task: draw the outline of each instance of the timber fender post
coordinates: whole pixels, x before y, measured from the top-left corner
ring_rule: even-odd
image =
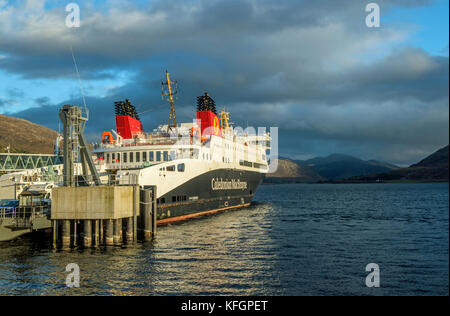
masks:
[[[144,240],[149,241],[156,236],[156,231],[156,186],[152,186],[146,189],[142,189],[140,195],[141,199],[140,204],[140,213],[143,217],[143,222]]]
[[[92,245],[92,224],[91,220],[84,220],[84,230],[83,235],[84,233],[83,239],[83,243],[84,247],[91,247]]]

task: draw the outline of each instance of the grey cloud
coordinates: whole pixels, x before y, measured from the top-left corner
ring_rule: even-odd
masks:
[[[82,76],[90,80],[113,78],[116,71],[125,70],[135,74],[126,85],[114,89],[105,97],[88,97],[87,102],[92,114],[87,131],[92,138],[100,132],[114,127],[112,103],[128,97],[143,110],[156,109],[143,115],[144,126],[153,126],[166,122],[168,111],[160,96],[160,80],[165,69],[171,70],[178,81],[180,92],[176,110],[180,120],[188,120],[193,116],[195,96],[209,90],[219,106],[225,106],[232,112],[232,120],[241,125],[271,126],[280,125],[281,151],[293,157],[310,153],[325,154],[333,152],[346,152],[399,163],[410,163],[448,142],[448,57],[433,56],[423,50],[409,47],[397,48],[377,60],[361,61],[374,49],[387,43],[393,45],[405,37],[405,30],[384,26],[378,30],[368,29],[364,24],[366,2],[345,0],[329,1],[170,1],[157,1],[148,8],[137,8],[131,4],[125,4],[119,9],[106,9],[100,13],[83,7],[82,28],[69,30],[63,26],[64,15],[59,7],[45,13],[39,24],[29,20],[13,35],[1,32],[8,29],[7,18],[0,20],[0,52],[7,57],[0,59],[0,68],[30,78],[74,77],[74,71],[68,45],[73,44]],[[14,114],[57,129],[58,123],[57,110],[63,104],[82,104],[81,100],[69,96],[65,103],[51,105],[41,99],[38,107]],[[431,1],[398,1],[378,1],[384,14],[393,6],[425,6]]]

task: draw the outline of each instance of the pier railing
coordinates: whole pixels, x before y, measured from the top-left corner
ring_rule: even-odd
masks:
[[[6,207],[0,208],[0,222],[6,219],[10,219],[14,220],[8,225],[16,228],[33,228],[33,220],[37,217],[44,217],[49,215],[50,211],[48,206],[34,206],[32,207],[20,207],[10,208]]]

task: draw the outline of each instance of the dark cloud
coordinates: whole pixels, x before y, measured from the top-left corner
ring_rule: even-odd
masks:
[[[326,1],[236,1],[154,1],[150,7],[138,7],[126,2],[121,6],[95,11],[88,6],[82,7],[82,28],[68,30],[64,25],[65,12],[58,8],[47,11],[36,10],[37,19],[21,19],[24,9],[19,5],[15,10],[0,12],[0,52],[6,56],[0,59],[0,69],[29,78],[74,78],[74,69],[69,46],[73,46],[82,77],[89,80],[113,79],[122,71],[132,74],[125,84],[113,89],[104,97],[87,96],[86,100],[91,113],[87,131],[92,139],[102,131],[113,128],[113,102],[129,98],[143,111],[155,109],[142,115],[145,127],[167,122],[168,110],[160,95],[160,81],[165,69],[171,70],[179,83],[179,98],[177,102],[177,115],[180,120],[190,120],[193,115],[195,97],[208,90],[218,105],[230,110],[233,121],[241,126],[280,126],[280,152],[293,157],[336,152],[346,152],[366,158],[384,159],[403,164],[411,163],[448,142],[448,88],[449,68],[448,57],[434,56],[420,49],[399,45],[407,35],[408,30],[384,26],[379,29],[368,29],[365,25],[365,2],[344,0]],[[51,105],[48,100],[35,100],[39,106],[14,114],[57,129],[58,124],[58,108],[65,104],[82,104],[82,99],[68,96],[67,101]],[[427,6],[431,1],[398,1],[378,1],[384,15],[393,6]],[[383,54],[378,53],[383,46]]]

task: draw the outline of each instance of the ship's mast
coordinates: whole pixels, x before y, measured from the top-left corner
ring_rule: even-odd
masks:
[[[173,126],[176,130],[177,126],[176,115],[175,111],[174,102],[174,96],[176,96],[177,92],[177,81],[171,81],[169,72],[166,69],[166,82],[162,82],[162,91],[163,99],[166,98],[169,102],[171,107],[168,121],[168,125],[167,132],[169,133]],[[174,84],[175,88],[172,86]]]

